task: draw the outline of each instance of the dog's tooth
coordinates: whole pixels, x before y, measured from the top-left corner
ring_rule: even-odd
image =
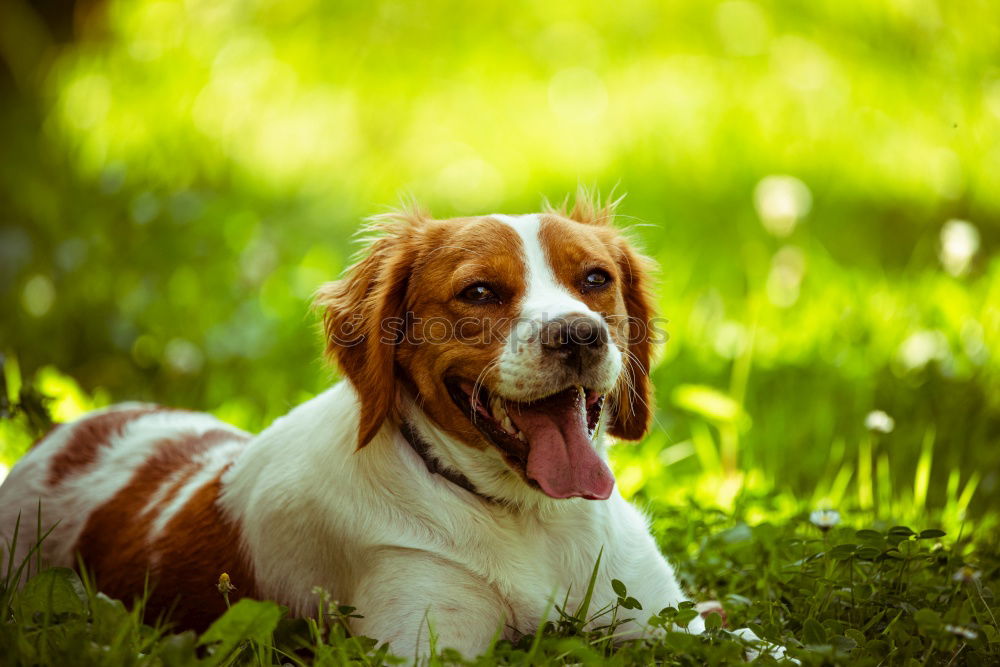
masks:
[[[491,410],[493,418],[500,422],[502,422],[506,415],[502,405],[502,401],[497,397],[493,397],[491,403]]]
[[[522,431],[518,430],[516,433],[516,437],[521,441],[523,442],[527,442],[526,437]]]
[[[502,426],[508,433],[513,434],[517,431],[516,430],[512,422],[509,417],[505,415],[501,423]]]

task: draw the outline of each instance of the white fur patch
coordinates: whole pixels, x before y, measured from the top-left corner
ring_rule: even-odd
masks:
[[[540,236],[541,216],[536,214],[517,216],[493,215],[492,217],[510,226],[518,235],[522,243],[524,257],[526,289],[520,307],[519,316],[501,353],[499,364],[499,380],[495,389],[506,398],[517,400],[533,400],[565,388],[565,384],[559,386],[538,339],[543,323],[556,318],[570,316],[588,317],[598,322],[602,320],[601,315],[591,309],[559,281],[548,259]],[[614,385],[622,369],[622,353],[610,338],[607,353],[601,362],[587,369],[586,387],[608,392]]]
[[[525,320],[549,319],[573,313],[598,317],[587,305],[577,298],[564,286],[558,281],[551,265],[546,257],[545,252],[540,236],[541,216],[536,214],[518,216],[496,215],[492,216],[513,228],[521,240],[524,252],[525,274],[527,289],[521,304],[520,317]]]

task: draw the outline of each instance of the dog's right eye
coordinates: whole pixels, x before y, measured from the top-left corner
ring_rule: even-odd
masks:
[[[466,288],[460,292],[458,296],[460,299],[469,303],[479,304],[492,303],[498,303],[499,299],[494,291],[488,285],[481,283],[477,283]]]

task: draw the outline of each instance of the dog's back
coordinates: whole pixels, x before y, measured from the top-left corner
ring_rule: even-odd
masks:
[[[44,564],[74,567],[78,552],[103,593],[129,600],[148,586],[151,591],[150,609],[164,610],[174,604],[181,583],[186,593],[173,614],[192,627],[203,627],[224,610],[224,602],[213,584],[224,571],[241,583],[241,593],[248,593],[252,580],[239,551],[239,525],[221,513],[217,503],[221,477],[241,452],[250,436],[206,414],[167,409],[147,404],[123,404],[89,414],[72,423],[60,425],[39,442],[16,465],[0,489],[0,540],[12,543],[16,523],[20,523],[15,549],[15,565],[25,558],[38,539],[37,528],[50,532],[41,543]]]

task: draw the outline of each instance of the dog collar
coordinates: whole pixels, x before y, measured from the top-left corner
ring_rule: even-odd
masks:
[[[439,475],[455,485],[482,499],[487,502],[500,505],[505,504],[500,501],[479,491],[471,481],[461,473],[454,471],[440,465],[437,459],[432,456],[430,449],[430,445],[420,438],[415,429],[408,422],[403,422],[400,426],[400,432],[406,441],[422,460],[430,473]]]

